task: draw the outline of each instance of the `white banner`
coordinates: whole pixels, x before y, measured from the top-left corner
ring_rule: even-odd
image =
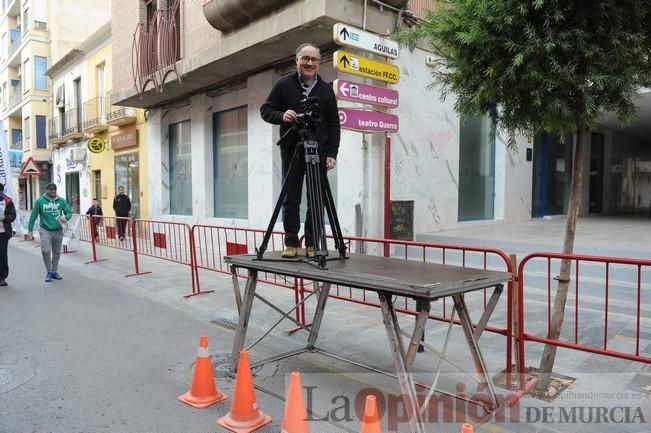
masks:
[[[13,182],[12,171],[10,164],[9,154],[4,126],[0,119],[0,183],[4,184],[4,194],[10,197],[14,201],[16,200],[13,189]]]

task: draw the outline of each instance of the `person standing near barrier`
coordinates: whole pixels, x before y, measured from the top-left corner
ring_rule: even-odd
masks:
[[[90,219],[91,225],[94,229],[94,236],[96,241],[100,240],[99,239],[99,227],[102,223],[102,219],[101,217],[103,214],[101,207],[100,208],[97,198],[93,199],[91,207],[87,210],[86,214]]]
[[[72,213],[67,201],[57,195],[57,186],[53,183],[46,184],[46,192],[36,200],[29,219],[27,239],[33,240],[33,230],[35,223],[38,217],[40,227],[39,231],[41,248],[42,255],[46,270],[45,282],[51,282],[52,279],[59,280],[64,279],[58,271],[58,265],[60,257],[63,238],[63,225],[72,218]]]
[[[305,173],[305,161],[302,155],[294,161],[298,166],[289,173],[290,163],[296,147],[300,140],[297,129],[292,127],[296,124],[302,106],[301,102],[310,99],[318,102],[319,120],[316,126],[315,137],[319,143],[319,154],[327,170],[335,169],[340,139],[340,124],[336,98],[331,85],[324,81],[318,73],[321,59],[320,49],[310,43],[303,43],[297,48],[295,57],[296,71],[279,79],[273,87],[265,102],[260,109],[262,119],[268,123],[280,125],[280,134],[282,138],[279,142],[281,153],[283,181],[287,184],[286,195],[282,205],[285,236],[285,247],[281,257],[292,258],[298,255],[300,220],[300,207],[303,181]],[[311,225],[311,213],[321,210],[313,210],[308,206],[305,222],[306,257],[314,257],[314,242]]]
[[[15,206],[10,197],[4,194],[4,184],[0,184],[0,215],[2,215],[2,224],[0,224],[0,286],[7,286],[6,277],[7,279],[9,271],[8,260],[8,243],[13,234],[12,222],[16,219],[16,213]]]
[[[124,192],[124,186],[118,186],[118,193],[114,199],[113,204],[113,208],[115,212],[117,219],[116,223],[117,233],[120,241],[124,241],[126,232],[127,220],[131,207],[131,202],[128,196]]]

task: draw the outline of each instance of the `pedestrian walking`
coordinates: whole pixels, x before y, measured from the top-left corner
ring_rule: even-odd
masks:
[[[0,224],[0,286],[6,286],[8,285],[6,281],[9,273],[8,258],[8,243],[13,234],[12,222],[16,219],[16,213],[15,206],[11,198],[4,194],[4,184],[0,184],[0,215],[2,215],[2,224]]]
[[[101,207],[100,207],[97,199],[93,199],[91,207],[87,210],[86,214],[90,219],[91,223],[91,227],[93,227],[94,231],[94,237],[97,242],[99,239],[99,227],[102,223],[102,219],[101,217],[103,214]]]
[[[125,239],[126,228],[130,210],[131,208],[131,202],[129,198],[124,191],[124,186],[118,186],[118,193],[114,199],[113,204],[113,208],[115,212],[117,218],[116,225],[118,237],[121,242]]]
[[[41,250],[46,270],[45,282],[51,282],[52,279],[59,280],[64,279],[58,271],[58,265],[60,257],[63,238],[63,225],[72,218],[72,213],[66,200],[57,195],[57,186],[53,183],[46,184],[46,193],[37,199],[31,213],[28,225],[28,233],[27,238],[33,241],[33,230],[37,217],[39,220],[39,230]]]

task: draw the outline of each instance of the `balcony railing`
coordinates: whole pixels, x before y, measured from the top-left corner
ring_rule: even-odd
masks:
[[[18,50],[21,44],[21,39],[19,36],[18,38],[11,42],[11,43],[8,50],[8,58],[11,58]]]
[[[48,140],[50,144],[57,144],[61,143],[65,141],[62,136],[61,129],[61,120],[58,116],[54,116],[48,120]]]
[[[66,140],[75,139],[83,137],[83,134],[81,126],[81,118],[80,114],[77,109],[67,110],[64,114],[64,125],[62,133],[62,137]]]
[[[108,129],[107,118],[108,107],[107,106],[108,98],[104,97],[96,97],[84,103],[84,111],[83,132],[95,133],[104,131]]]
[[[114,105],[109,105],[108,110],[107,117],[107,121],[108,125],[115,126],[119,126],[135,122],[136,120],[136,109],[129,107],[123,107]],[[111,96],[109,91],[109,103],[110,104]]]
[[[23,150],[23,144],[22,140],[19,140],[12,143],[11,144],[10,149],[13,150]]]
[[[22,94],[19,92],[17,92],[12,94],[9,97],[9,109],[12,109],[22,102]]]
[[[134,31],[132,50],[132,60],[134,79],[138,92],[144,94],[145,89],[150,82],[156,90],[161,91],[167,77],[172,72],[180,82],[181,78],[176,67],[176,63],[180,58],[180,0],[170,0],[168,11],[164,12],[160,9],[153,15],[148,23],[139,23]]]

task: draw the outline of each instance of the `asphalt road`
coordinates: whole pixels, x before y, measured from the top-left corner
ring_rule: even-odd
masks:
[[[219,341],[230,347],[232,334],[140,294],[117,277],[63,258],[60,270],[64,277],[63,281],[43,282],[44,270],[39,250],[10,247],[10,266],[9,287],[0,287],[0,432],[195,432],[222,431],[215,424],[215,420],[227,412],[230,402],[201,410],[195,409],[178,402],[177,396],[187,391],[196,354],[199,335],[208,334],[211,346]]]

